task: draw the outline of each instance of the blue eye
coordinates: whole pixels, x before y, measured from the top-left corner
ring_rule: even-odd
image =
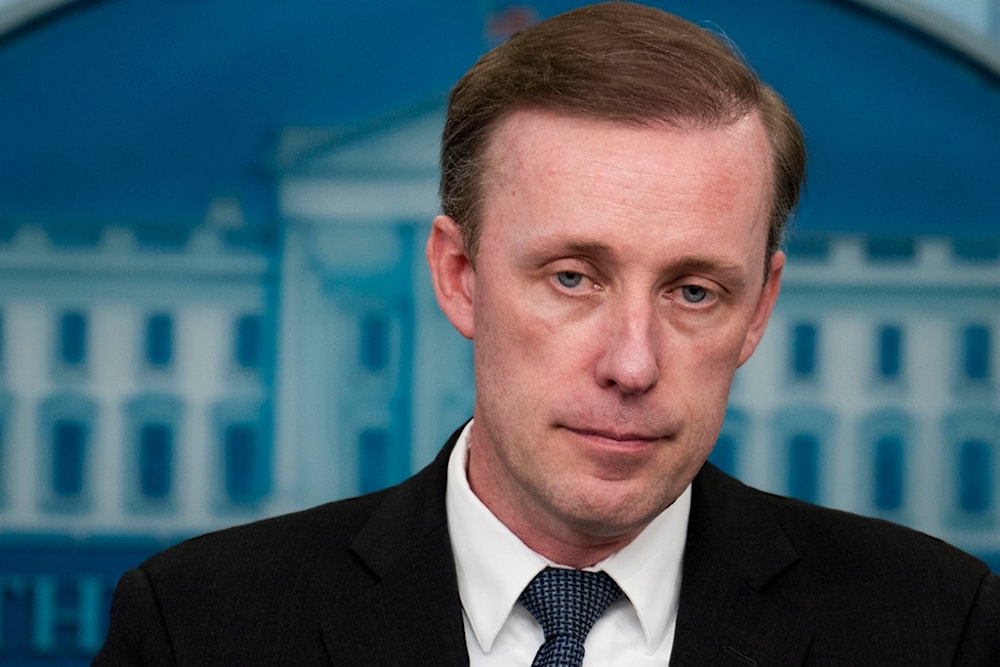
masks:
[[[705,288],[695,285],[686,285],[681,288],[683,299],[689,303],[695,304],[703,302],[708,296],[708,292]]]
[[[560,285],[567,288],[574,288],[580,285],[583,279],[583,275],[579,273],[568,271],[562,271],[557,273],[556,274],[556,278]]]

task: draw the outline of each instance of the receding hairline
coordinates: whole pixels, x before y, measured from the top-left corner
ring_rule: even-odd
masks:
[[[591,117],[632,126],[662,125],[678,128],[707,128],[729,125],[754,112],[760,114],[767,134],[774,177],[768,255],[779,248],[804,179],[805,149],[800,128],[782,98],[756,74],[729,38],[715,30],[652,7],[625,2],[605,2],[578,8],[530,26],[484,56],[452,88],[442,140],[440,190],[442,209],[458,223],[470,258],[476,257],[486,163],[485,150],[510,116],[523,109],[540,108],[570,116]]]

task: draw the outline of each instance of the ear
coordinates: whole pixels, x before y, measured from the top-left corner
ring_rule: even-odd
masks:
[[[473,309],[475,272],[465,250],[465,245],[460,231],[454,220],[444,215],[439,215],[434,219],[426,248],[426,255],[438,304],[455,328],[466,338],[473,339]]]
[[[764,285],[757,304],[751,319],[750,325],[740,353],[738,365],[742,366],[751,356],[762,338],[780,290],[780,284],[786,257],[783,252],[777,250],[772,257],[768,271],[767,281]]]

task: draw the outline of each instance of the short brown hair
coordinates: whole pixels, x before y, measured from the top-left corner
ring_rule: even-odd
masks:
[[[714,127],[732,123],[758,110],[768,133],[774,161],[775,190],[767,246],[768,260],[780,245],[788,217],[796,205],[805,171],[805,149],[800,128],[783,100],[757,76],[724,40],[690,22],[657,9],[625,2],[609,2],[583,7],[530,26],[482,57],[452,89],[442,140],[440,193],[444,213],[454,219],[461,229],[468,256],[474,261],[477,254],[483,203],[482,177],[486,170],[490,140],[502,121],[515,111],[536,108],[636,125],[663,123],[673,127]]]

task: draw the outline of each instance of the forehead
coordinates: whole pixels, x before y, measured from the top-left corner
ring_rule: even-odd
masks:
[[[772,155],[766,132],[758,116],[752,115],[730,124],[705,128],[679,128],[656,124],[640,126],[531,109],[514,112],[499,124],[488,148],[488,166],[483,190],[487,227],[491,218],[507,218],[511,208],[529,212],[537,225],[549,220],[572,217],[582,224],[595,216],[614,217],[622,222],[635,221],[677,223],[687,215],[689,228],[694,215],[700,227],[722,224],[734,232],[738,223],[754,236],[765,235],[773,194]]]
[[[646,124],[621,122],[550,110],[528,108],[516,110],[500,120],[487,143],[486,153],[489,165],[498,171],[510,165],[511,160],[539,162],[547,157],[563,159],[567,157],[561,150],[580,151],[582,159],[592,151],[596,153],[621,149],[619,156],[625,157],[633,139],[650,148],[650,153],[659,152],[659,158],[668,159],[672,154],[690,150],[710,152],[721,147],[733,159],[743,158],[755,164],[771,162],[771,151],[764,123],[757,112],[732,122],[702,126],[695,123],[669,124],[654,120]],[[631,159],[642,157],[636,152],[632,152]],[[722,155],[712,154],[714,160]]]

